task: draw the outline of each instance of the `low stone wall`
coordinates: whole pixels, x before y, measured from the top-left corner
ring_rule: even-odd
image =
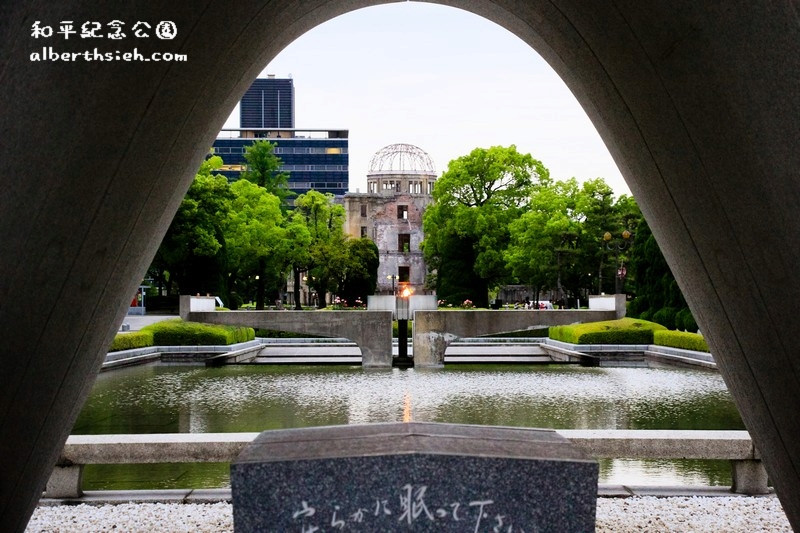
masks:
[[[344,337],[356,343],[362,354],[362,366],[370,368],[388,368],[392,366],[392,313],[388,311],[246,311],[190,312],[190,296],[180,296],[181,319],[206,323],[245,326],[256,328],[271,329],[331,337]]]
[[[449,311],[417,311],[414,316],[413,334],[414,356],[415,366],[428,367],[441,367],[444,363],[444,353],[450,343],[461,337],[470,337],[577,323],[613,320],[617,318],[617,311],[557,310],[475,310]]]
[[[47,486],[45,498],[77,499],[82,496],[81,483],[83,466],[87,464],[115,464],[232,462],[259,433],[182,433],[176,434],[76,435],[69,437]],[[764,494],[769,492],[766,473],[761,462],[761,456],[755,448],[747,431],[649,430],[558,430],[556,431],[591,456],[597,458],[668,459],[719,459],[732,461],[733,492],[744,494]]]

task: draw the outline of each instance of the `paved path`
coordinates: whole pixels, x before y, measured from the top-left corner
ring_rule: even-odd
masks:
[[[130,325],[130,331],[136,331],[146,326],[160,321],[179,318],[177,315],[146,315],[142,316],[134,315],[126,315],[122,323]]]

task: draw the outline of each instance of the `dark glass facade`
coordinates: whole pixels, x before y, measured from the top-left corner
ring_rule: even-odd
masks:
[[[255,80],[240,101],[240,128],[295,128],[294,109],[294,88],[292,79],[262,78]]]
[[[237,180],[246,163],[244,157],[245,149],[257,140],[268,140],[276,145],[275,153],[282,161],[282,170],[289,174],[289,188],[300,195],[312,189],[322,193],[329,193],[340,196],[348,192],[349,178],[348,132],[344,130],[324,130],[302,131],[297,130],[263,131],[241,130],[239,136],[230,138],[218,137],[212,146],[213,153],[223,159],[224,167],[218,172],[232,181]]]

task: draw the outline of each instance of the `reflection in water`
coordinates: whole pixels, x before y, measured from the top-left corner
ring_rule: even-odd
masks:
[[[674,429],[743,429],[743,425],[720,376],[711,372],[676,369],[616,368],[584,368],[563,365],[529,366],[470,365],[433,370],[420,369],[365,371],[358,367],[227,366],[220,368],[151,365],[137,367],[101,374],[74,428],[74,434],[201,432],[254,432],[268,429],[397,421],[425,421],[549,428]],[[634,469],[639,477],[652,468],[641,461],[611,461],[600,473],[618,483],[619,473]],[[708,482],[729,483],[729,474],[703,473],[692,467],[685,482],[696,483],[698,474]]]
[[[411,402],[411,398],[408,392],[404,396],[404,402],[403,417],[402,421],[405,423],[412,422],[413,418],[412,419]]]

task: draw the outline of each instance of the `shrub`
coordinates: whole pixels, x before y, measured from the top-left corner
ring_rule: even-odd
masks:
[[[627,303],[627,316],[633,318],[637,317],[641,318],[642,313],[646,312],[649,306],[649,304],[646,298],[641,296],[634,297],[634,299]]]
[[[180,319],[159,322],[145,327],[141,330],[152,332],[154,344],[161,346],[190,345],[225,345],[252,340],[255,336],[253,328],[223,325],[214,325],[191,322],[185,322]]]
[[[653,331],[665,329],[662,325],[651,322],[629,318],[624,318],[618,320],[561,326],[557,326],[549,328],[549,337],[558,340],[574,344],[653,344]]]
[[[664,307],[655,312],[652,317],[652,321],[662,325],[667,329],[672,330],[676,329],[676,322],[675,318],[677,313],[677,309],[673,307]]]
[[[676,315],[676,329],[682,329],[694,333],[698,332],[698,327],[696,322],[691,312],[688,308],[682,308]]]
[[[650,310],[647,310],[640,313],[639,314],[638,318],[641,320],[646,321],[650,321],[652,317],[652,314]]]
[[[109,352],[153,346],[153,334],[149,331],[134,331],[130,332],[118,333],[109,348]]]
[[[710,351],[707,344],[702,335],[694,333],[675,331],[656,331],[654,334],[654,344],[658,345],[690,350],[708,352]]]

